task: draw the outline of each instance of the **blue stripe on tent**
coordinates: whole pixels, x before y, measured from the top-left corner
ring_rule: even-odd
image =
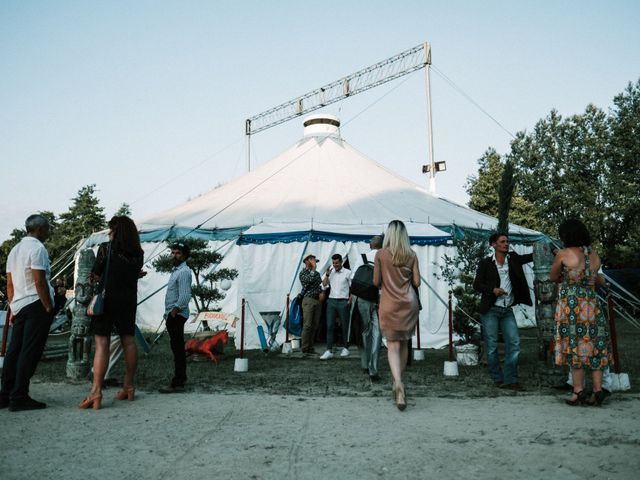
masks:
[[[371,239],[371,234],[362,235],[356,234],[345,234],[321,231],[304,231],[282,232],[259,234],[241,234],[251,226],[220,229],[196,229],[185,227],[164,228],[140,233],[140,241],[147,242],[169,241],[187,236],[191,238],[197,238],[211,241],[220,240],[224,241],[236,239],[239,245],[248,244],[283,243],[306,241],[344,241],[367,242]],[[443,245],[452,237],[461,238],[468,235],[477,240],[486,240],[493,231],[480,228],[461,227],[457,225],[434,225],[439,229],[450,234],[432,237],[414,236],[410,237],[412,245]],[[540,241],[550,241],[549,237],[543,234],[529,234],[509,233],[510,243],[521,244],[530,244]]]
[[[294,231],[294,232],[259,234],[251,234],[241,235],[237,242],[238,245],[255,244],[278,243],[285,243],[307,241],[335,241],[344,242],[348,241],[355,242],[369,242],[372,236],[371,234],[362,235],[358,234],[343,234],[331,232],[317,231]],[[452,238],[448,234],[442,236],[430,237],[414,236],[410,237],[411,244],[418,245],[442,245]]]
[[[463,238],[467,235],[476,240],[487,240],[494,231],[486,229],[479,228],[461,227],[457,225],[433,225],[437,228],[447,232],[459,239]],[[529,245],[539,241],[551,241],[550,237],[544,234],[522,234],[510,232],[509,237],[510,243],[517,244],[522,244]]]
[[[210,241],[223,240],[221,241],[231,240],[239,237],[243,231],[250,227],[242,227],[222,229],[196,229],[185,227],[175,227],[171,229],[166,228],[150,231],[145,231],[140,233],[140,238],[141,242],[149,242],[168,241],[183,237],[196,238]]]

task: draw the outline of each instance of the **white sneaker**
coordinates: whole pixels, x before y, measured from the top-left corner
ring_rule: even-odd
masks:
[[[332,352],[328,350],[326,350],[322,355],[320,358],[320,360],[327,360],[333,358],[333,356],[334,356]]]
[[[346,348],[342,348],[340,355],[340,357],[348,357],[350,355],[350,351]]]

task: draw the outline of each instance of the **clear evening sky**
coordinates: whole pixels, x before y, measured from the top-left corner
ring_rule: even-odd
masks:
[[[0,0],[0,225],[0,242],[31,213],[45,209],[62,214],[81,186],[95,183],[107,217],[126,201],[137,219],[178,204],[241,175],[245,170],[244,119],[426,41],[431,42],[433,64],[512,133],[528,128],[555,107],[564,116],[582,112],[589,102],[608,110],[615,95],[640,76],[640,3],[635,1],[322,1],[58,1]],[[364,154],[406,177],[428,184],[420,169],[427,159],[425,74],[421,71],[323,109],[343,120],[342,136]],[[511,137],[448,84],[437,72],[431,71],[435,158],[446,161],[448,170],[437,177],[438,194],[465,204],[464,181],[477,170],[477,160],[490,145],[505,154]],[[296,142],[302,135],[301,118],[253,136],[253,164],[262,164]]]

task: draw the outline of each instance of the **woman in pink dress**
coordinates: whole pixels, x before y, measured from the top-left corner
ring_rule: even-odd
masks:
[[[420,285],[420,276],[418,262],[416,255],[411,249],[408,235],[405,225],[400,220],[393,220],[389,225],[384,237],[383,248],[376,254],[374,266],[374,284],[380,288],[379,317],[381,333],[387,339],[388,359],[393,379],[393,396],[398,409],[402,410],[406,409],[406,399],[404,387],[402,380],[402,374],[406,366],[408,357],[408,344],[415,330],[419,312],[419,304],[416,290]]]

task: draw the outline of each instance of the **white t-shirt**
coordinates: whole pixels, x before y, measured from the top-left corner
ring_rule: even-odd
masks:
[[[329,285],[331,289],[329,295],[329,299],[348,299],[350,295],[349,291],[351,282],[351,270],[342,267],[339,272],[332,268],[329,278]],[[323,286],[323,290],[329,288]]]
[[[45,271],[45,275],[51,298],[51,304],[53,307],[54,291],[50,281],[51,274],[49,257],[46,249],[42,243],[34,237],[26,236],[12,249],[8,256],[7,263],[6,272],[11,273],[14,292],[13,298],[10,307],[14,315],[17,315],[22,308],[38,300],[39,300],[33,276],[32,269]]]

